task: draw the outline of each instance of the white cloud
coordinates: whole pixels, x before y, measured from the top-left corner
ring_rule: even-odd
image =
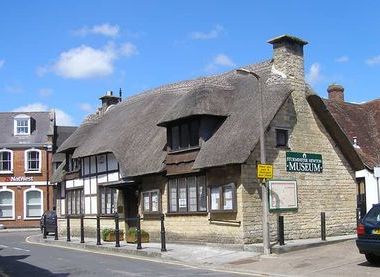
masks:
[[[208,64],[205,68],[205,71],[210,72],[212,72],[211,73],[216,71],[221,67],[231,67],[235,66],[235,63],[233,62],[231,58],[224,54],[218,54],[213,58],[212,62]]]
[[[113,62],[116,57],[115,53],[113,50],[105,48],[106,49],[95,49],[88,46],[83,45],[77,48],[73,48],[65,52],[61,53],[56,63],[52,67],[52,71],[56,73],[57,75],[65,78],[80,79],[84,79],[89,78],[106,76],[112,74],[114,70]]]
[[[103,23],[105,24],[97,25],[96,25],[90,28],[86,27],[86,26],[74,31],[74,34],[82,36],[85,36],[89,34],[96,34],[103,35],[109,37],[114,37],[118,36],[120,29],[118,25],[112,25],[108,23]]]
[[[318,63],[313,63],[310,68],[309,72],[306,74],[306,78],[309,83],[313,85],[320,81],[322,78],[320,64]]]
[[[216,25],[215,28],[208,32],[202,32],[196,31],[198,32],[193,32],[190,34],[190,38],[196,40],[203,40],[214,39],[218,37],[224,30],[223,26],[219,25]]]
[[[119,50],[121,55],[128,57],[131,56],[136,55],[138,54],[137,47],[133,44],[128,42],[121,45]]]
[[[376,65],[380,63],[380,55],[376,56],[370,58],[366,60],[366,63],[371,66],[374,65]]]
[[[53,94],[53,90],[49,88],[40,88],[38,92],[41,97],[48,97],[52,95]]]
[[[81,110],[86,112],[88,113],[92,113],[95,109],[91,104],[87,103],[80,103],[79,106]]]
[[[61,77],[72,79],[85,79],[101,77],[111,75],[114,71],[114,61],[121,56],[129,57],[138,53],[136,46],[128,42],[116,47],[112,42],[102,48],[98,49],[85,45],[70,49],[61,53],[56,61],[51,65],[38,67],[36,72],[38,76],[42,76],[49,72],[52,72]]]
[[[49,111],[49,107],[47,105],[40,103],[33,103],[23,106],[19,107],[13,110],[13,112],[32,112]],[[60,109],[54,109],[54,110],[56,114],[56,124],[62,126],[73,126],[75,125],[72,117],[71,116]]]
[[[341,63],[345,63],[349,61],[349,57],[347,56],[342,56],[337,58],[336,57],[335,62]]]
[[[0,59],[0,70],[2,68],[5,62],[6,61],[2,59],[1,61]]]

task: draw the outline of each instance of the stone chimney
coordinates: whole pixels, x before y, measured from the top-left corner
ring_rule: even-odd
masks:
[[[270,40],[267,42],[273,45],[273,61],[274,69],[281,72],[287,76],[285,78],[294,79],[304,84],[304,61],[303,46],[309,43],[299,38],[287,35],[283,35],[278,37],[277,37]]]
[[[332,84],[327,87],[328,94],[328,99],[331,100],[339,102],[344,102],[344,87],[340,85],[336,84]]]
[[[121,97],[113,96],[113,92],[111,91],[107,91],[105,95],[99,98],[101,100],[102,104],[102,109],[105,110],[110,106],[119,103],[121,101]]]

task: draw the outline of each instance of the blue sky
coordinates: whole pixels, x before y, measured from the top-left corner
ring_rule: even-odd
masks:
[[[282,34],[295,35],[309,42],[305,49],[305,69],[309,83],[322,98],[327,96],[326,89],[329,84],[338,83],[344,86],[346,101],[359,103],[379,98],[377,82],[380,71],[380,1],[318,1],[208,1],[204,0],[180,1],[71,1],[0,1],[0,95],[1,111],[24,110],[46,110],[54,108],[57,113],[58,123],[62,125],[80,124],[84,117],[95,110],[99,103],[98,98],[108,90],[116,92],[121,88],[125,97],[139,93],[147,89],[172,82],[220,73],[248,64],[270,59],[272,55],[272,47],[265,41]]]

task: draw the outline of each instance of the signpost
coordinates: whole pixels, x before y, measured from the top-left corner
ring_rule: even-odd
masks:
[[[258,164],[257,169],[257,178],[260,179],[272,179],[273,177],[273,166],[269,164]]]

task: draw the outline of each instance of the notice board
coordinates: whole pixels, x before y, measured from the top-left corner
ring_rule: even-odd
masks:
[[[270,211],[292,210],[298,208],[297,185],[296,181],[292,180],[270,180],[269,183],[269,207]]]

